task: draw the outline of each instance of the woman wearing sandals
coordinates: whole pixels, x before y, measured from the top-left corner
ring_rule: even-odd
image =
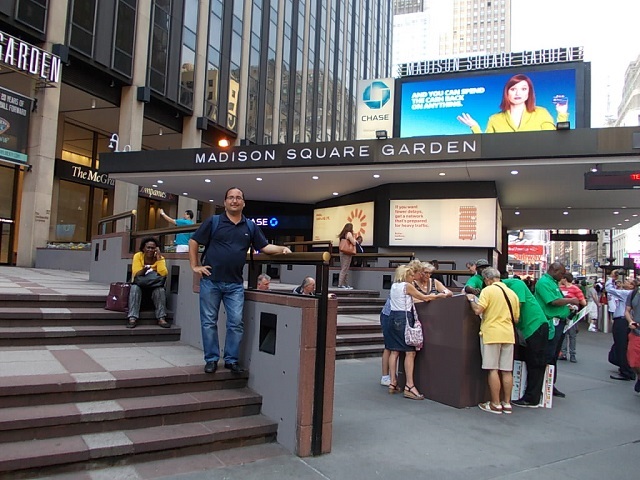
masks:
[[[413,300],[415,299],[427,302],[435,299],[436,295],[426,295],[418,291],[412,283],[416,272],[413,268],[403,265],[396,268],[394,282],[391,287],[389,296],[391,308],[387,325],[386,332],[383,332],[386,349],[390,351],[389,359],[390,373],[389,395],[400,391],[397,385],[396,367],[400,351],[405,353],[404,364],[404,370],[406,382],[403,394],[405,398],[416,400],[423,400],[424,396],[415,387],[413,375],[416,351],[415,347],[406,344],[404,334],[406,322],[414,322],[413,307]]]

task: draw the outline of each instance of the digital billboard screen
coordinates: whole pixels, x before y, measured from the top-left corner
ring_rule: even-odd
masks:
[[[416,77],[405,77],[398,82],[398,107],[399,131],[395,133],[401,137],[448,135],[476,133],[495,133],[554,129],[557,121],[568,121],[571,128],[588,126],[585,122],[585,64],[581,62],[563,64],[479,71],[442,75],[432,75]],[[520,114],[510,113],[511,105],[524,104]]]

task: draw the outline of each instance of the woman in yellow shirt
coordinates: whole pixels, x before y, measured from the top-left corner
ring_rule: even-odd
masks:
[[[129,297],[129,308],[127,328],[135,328],[139,317],[139,313],[143,290],[150,290],[155,309],[155,316],[158,321],[158,325],[164,328],[169,328],[170,324],[166,320],[166,294],[164,283],[160,286],[147,287],[136,284],[145,277],[153,272],[166,279],[168,272],[164,257],[160,254],[159,241],[153,237],[146,237],[141,241],[140,251],[134,255],[132,263],[132,282]]]
[[[556,123],[546,108],[536,106],[534,87],[531,80],[526,75],[518,74],[508,80],[503,90],[503,97],[500,106],[500,112],[490,116],[485,133],[498,133],[549,130],[556,130]],[[462,123],[470,127],[473,133],[481,133],[478,122],[465,112],[456,118]],[[556,104],[557,122],[567,121],[569,117],[568,110],[568,101],[558,101]]]

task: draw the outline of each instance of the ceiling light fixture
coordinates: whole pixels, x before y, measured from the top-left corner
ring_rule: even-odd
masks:
[[[263,180],[261,177],[256,177],[256,181],[260,181],[259,182]]]
[[[312,179],[314,180],[318,180],[319,178],[319,177],[314,175],[313,177],[312,175]]]
[[[163,180],[158,180],[157,183],[160,184],[164,183]]]
[[[333,192],[333,196],[337,196],[340,194],[337,192]]]
[[[163,129],[161,128],[159,128],[159,132],[158,135],[161,136],[163,135]]]
[[[563,214],[563,215],[567,215],[570,213],[568,211],[564,211]]]
[[[187,192],[183,192],[183,196],[188,196],[188,193]]]
[[[152,187],[156,188],[159,186],[156,184],[152,184]]]
[[[592,171],[590,172],[594,173],[598,172],[598,166],[597,164],[589,170]]]
[[[208,178],[204,180],[206,184],[207,183],[211,183],[211,179],[208,179]]]
[[[441,172],[440,171],[439,176],[444,176],[447,174],[445,172]]]
[[[214,200],[213,199],[209,199],[209,202],[214,202]]]
[[[515,211],[514,214],[516,215],[520,215],[520,211]]]
[[[374,178],[378,179],[379,177],[380,179],[380,175],[378,174],[374,174],[373,177]]]
[[[613,213],[614,215],[618,215],[619,213],[619,211],[614,211]]]
[[[94,109],[96,108],[96,102],[95,98],[92,98],[91,103],[91,108]]]
[[[518,170],[512,170],[510,173],[513,175],[517,175],[519,173]]]

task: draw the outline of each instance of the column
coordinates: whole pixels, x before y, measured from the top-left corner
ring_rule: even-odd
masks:
[[[126,145],[130,145],[132,151],[141,151],[144,116],[144,103],[137,101],[137,88],[146,84],[151,14],[151,0],[138,0],[135,46],[133,61],[133,81],[131,86],[122,87],[118,132],[120,151]],[[138,197],[138,186],[124,181],[116,180],[114,196],[114,214],[137,209]],[[116,231],[124,231],[129,224],[129,221],[117,221]]]
[[[40,88],[34,92],[38,103],[36,112],[31,115],[28,147],[27,152],[32,170],[24,173],[18,230],[19,244],[17,255],[17,266],[33,267],[35,263],[36,248],[45,247],[49,238],[49,234],[56,145],[58,114],[60,102],[60,86],[51,88]],[[56,3],[56,8],[49,7],[47,25],[47,40],[41,48],[50,51],[53,44],[65,42],[64,33],[66,29],[66,15],[69,0],[61,0]]]

